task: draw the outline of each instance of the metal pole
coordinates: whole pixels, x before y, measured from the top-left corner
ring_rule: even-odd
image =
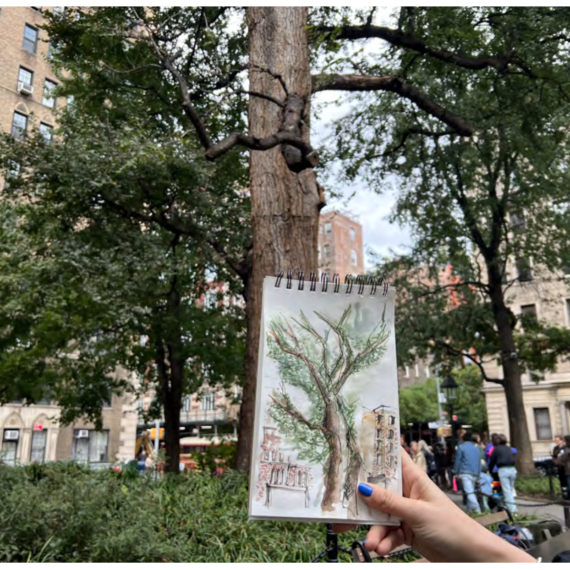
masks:
[[[160,420],[156,420],[155,423],[155,430],[154,453],[154,462],[155,478],[159,477],[158,476],[157,465],[158,461],[159,443]]]
[[[440,388],[440,384],[439,375],[436,375],[437,394],[438,402],[438,409],[439,419],[441,420],[443,417],[442,412],[441,401]]]
[[[332,563],[338,563],[338,539],[337,535],[333,531],[332,524],[327,524],[327,562]]]

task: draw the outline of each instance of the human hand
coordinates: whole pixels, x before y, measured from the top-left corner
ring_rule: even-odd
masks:
[[[431,562],[493,562],[508,561],[535,562],[534,558],[490,532],[463,512],[432,482],[424,471],[415,465],[407,453],[402,453],[403,497],[376,486],[365,483],[359,484],[358,491],[369,506],[402,519],[401,526],[372,526],[368,534],[365,545],[368,551],[372,551],[384,556],[400,545],[407,544]],[[355,525],[334,524],[334,531],[341,532],[352,529]]]

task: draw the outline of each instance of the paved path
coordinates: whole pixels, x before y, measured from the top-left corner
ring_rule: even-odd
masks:
[[[546,504],[547,500],[538,500],[530,499],[525,497],[517,496],[516,502],[526,505],[535,504],[538,506],[522,506],[518,507],[520,515],[530,515],[538,518],[539,519],[555,519],[564,525],[564,511],[562,505],[556,505],[540,506],[542,502]],[[463,509],[462,499],[462,495],[448,492],[446,494],[459,506]]]

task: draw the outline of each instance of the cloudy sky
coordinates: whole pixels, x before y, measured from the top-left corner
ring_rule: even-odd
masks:
[[[341,189],[346,199],[328,199],[327,209],[338,208],[347,211],[358,219],[363,227],[364,249],[372,248],[379,256],[389,256],[391,251],[401,252],[403,248],[410,244],[410,235],[408,229],[389,222],[387,218],[394,204],[394,193],[388,189],[380,195],[369,190],[367,184],[361,180],[346,188]],[[313,104],[328,103],[319,120],[312,121],[312,141],[315,146],[319,146],[326,138],[328,134],[328,127],[332,121],[343,116],[350,109],[349,104],[339,104],[340,95],[336,92],[323,92],[316,95],[313,99]],[[394,8],[378,8],[374,23],[378,25],[391,26],[395,25],[390,18],[390,13]],[[367,43],[368,47],[366,51],[377,52],[384,46],[382,40],[373,40]],[[371,268],[370,258],[365,269]],[[390,186],[396,187],[395,181]]]

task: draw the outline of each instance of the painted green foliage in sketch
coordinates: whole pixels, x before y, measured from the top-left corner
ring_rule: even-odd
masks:
[[[335,504],[354,501],[354,495],[362,464],[362,456],[356,436],[354,421],[356,402],[350,402],[341,394],[349,378],[380,360],[385,353],[390,332],[385,320],[385,308],[379,322],[371,332],[363,334],[360,329],[362,306],[358,303],[347,307],[339,319],[335,320],[319,312],[314,312],[315,317],[328,326],[320,334],[302,311],[299,318],[287,318],[281,315],[271,320],[268,336],[269,356],[276,361],[282,385],[271,396],[270,413],[280,431],[293,443],[298,446],[300,458],[322,465],[325,476],[325,490],[321,505],[323,511],[333,511]],[[287,392],[288,386],[303,390],[309,405],[300,410]]]

